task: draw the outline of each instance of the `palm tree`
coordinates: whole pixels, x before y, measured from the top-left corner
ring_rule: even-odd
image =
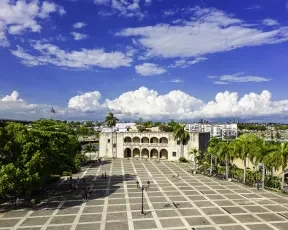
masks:
[[[216,153],[218,152],[219,144],[220,141],[221,143],[221,140],[215,137],[212,137],[209,141],[208,149],[207,150],[208,154],[210,154],[210,175],[212,175],[213,162],[213,158],[217,158],[217,157]]]
[[[281,188],[282,190],[284,189],[285,177],[285,170],[287,166],[288,162],[288,142],[284,142],[279,145],[278,154],[278,156],[281,160],[282,176]]]
[[[256,165],[260,163],[262,164],[262,189],[265,189],[265,168],[273,170],[274,167],[278,168],[280,166],[276,158],[277,158],[276,155],[278,151],[277,147],[275,144],[271,143],[270,144],[265,141],[264,139],[259,139],[259,137],[256,141],[257,149],[251,157],[251,161],[252,161],[254,165]]]
[[[189,138],[189,134],[185,129],[185,124],[180,124],[180,123],[176,125],[173,128],[173,136],[175,141],[179,141],[180,143],[181,153],[181,157],[183,156],[184,152],[184,146],[188,140]]]
[[[117,117],[116,118],[112,112],[110,112],[105,118],[105,122],[109,128],[110,128],[114,127],[119,120]]]
[[[241,160],[243,160],[244,165],[244,169],[243,182],[245,185],[246,179],[247,160],[249,157],[250,159],[252,158],[248,155],[253,155],[253,151],[255,151],[256,145],[255,147],[255,142],[257,138],[255,135],[251,134],[244,134],[246,135],[241,135],[239,138],[234,141],[236,154]]]
[[[228,142],[220,141],[218,144],[217,153],[216,151],[217,157],[221,160],[225,160],[226,172],[226,178],[228,181],[229,161],[229,144]]]
[[[94,146],[90,143],[87,145],[85,145],[84,149],[84,153],[90,153],[90,161],[91,159],[91,152],[96,152],[96,150]]]
[[[202,151],[195,149],[197,148],[194,148],[190,150],[189,153],[189,154],[193,155],[194,163],[194,168],[196,172],[197,166],[197,162],[199,159],[201,152]]]

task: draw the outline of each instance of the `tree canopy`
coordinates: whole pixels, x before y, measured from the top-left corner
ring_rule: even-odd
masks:
[[[43,119],[32,123],[30,128],[27,128],[22,124],[10,122],[6,123],[0,127],[0,186],[0,194],[5,195],[17,195],[30,193],[33,189],[37,188],[48,180],[51,175],[61,175],[66,171],[77,171],[79,162],[79,157],[81,149],[81,146],[73,129],[66,123]]]

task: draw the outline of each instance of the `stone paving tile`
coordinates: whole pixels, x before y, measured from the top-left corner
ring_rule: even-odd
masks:
[[[123,213],[107,213],[106,219],[107,221],[114,220],[123,220],[127,219],[127,213],[125,212]]]
[[[2,218],[12,218],[23,217],[29,212],[27,211],[17,211],[13,210],[5,214]]]
[[[100,224],[96,223],[92,223],[94,224],[79,224],[76,226],[76,230],[96,230],[100,229]]]
[[[101,213],[103,209],[103,207],[102,206],[99,206],[95,207],[85,207],[83,211],[83,213],[99,213],[100,212]]]
[[[235,223],[235,221],[231,218],[228,216],[210,216],[211,219],[217,224],[226,224]]]
[[[40,225],[44,225],[45,223],[48,219],[48,217],[39,217],[35,218],[28,218],[20,225],[23,226],[31,226]]]
[[[0,219],[0,227],[12,227],[17,224],[20,220],[21,219]]]
[[[230,225],[228,226],[221,226],[220,228],[223,230],[245,230],[245,228],[240,225]]]
[[[180,209],[179,212],[180,212],[182,216],[201,216],[201,213],[196,209]]]
[[[59,225],[61,226],[50,226],[45,229],[48,230],[70,230],[71,228],[71,226],[69,225],[61,225],[63,226]]]
[[[65,209],[60,209],[57,213],[56,215],[62,215],[73,214],[77,214],[80,208],[63,208]]]
[[[196,206],[201,207],[213,207],[214,206],[211,202],[207,201],[197,201],[193,202]]]
[[[184,226],[183,221],[182,223],[181,219],[177,218],[170,218],[168,219],[160,219],[160,222],[163,228],[174,227],[180,227]]]
[[[152,212],[150,211],[144,211],[145,214],[143,216],[140,212],[140,211],[135,212],[134,210],[133,212],[131,212],[133,220],[142,219],[153,218]]]
[[[282,218],[278,215],[273,213],[269,214],[271,213],[267,214],[269,213],[265,214],[267,213],[263,214],[255,214],[267,222],[276,221],[280,221],[287,220],[285,219],[282,217]]]
[[[103,214],[89,214],[85,215],[81,215],[81,216],[79,220],[80,224],[82,222],[96,222],[101,221],[102,215]]]
[[[287,230],[288,228],[288,223],[273,223],[272,225],[276,227],[280,230]]]
[[[288,209],[278,205],[268,205],[270,206],[266,205],[262,206],[274,212],[285,212],[286,211],[287,213]]]
[[[211,224],[205,217],[188,217],[184,219],[186,219],[186,220],[189,224],[189,225],[193,227],[194,226],[208,225],[212,225]]]
[[[45,210],[46,209],[42,210],[39,210],[35,211],[30,215],[31,217],[34,216],[49,216],[55,211],[51,209]]]
[[[207,215],[213,215],[222,214],[226,214],[223,212],[224,211],[216,207],[214,208],[202,208],[201,210]]]
[[[242,215],[243,214],[239,215],[234,215],[234,217],[242,223],[251,223],[262,222],[259,220],[255,217],[250,214],[246,214]]]
[[[270,211],[268,211],[262,207],[256,206],[244,206],[244,208],[253,213],[257,213],[268,212]]]
[[[138,221],[133,221],[134,228],[137,229],[146,229],[157,228],[156,224],[154,220],[142,220]],[[118,230],[118,228],[116,229]]]
[[[274,229],[265,224],[255,224],[253,225],[246,225],[249,229],[254,230],[270,230]]]
[[[50,223],[51,224],[66,224],[70,223],[72,224],[76,216],[77,215],[72,215],[74,216],[55,216]]]
[[[156,213],[158,217],[158,218],[165,217],[174,217],[179,215],[173,210],[162,210],[160,211],[156,211]]]
[[[223,207],[223,209],[227,212],[231,214],[243,213],[247,213],[248,212],[243,209],[239,207],[234,207],[236,206],[232,207],[234,206],[228,207],[230,206],[226,207]]]
[[[95,205],[104,205],[104,201],[106,200],[102,200],[99,199],[95,200],[88,200],[88,202],[86,202],[86,206]]]

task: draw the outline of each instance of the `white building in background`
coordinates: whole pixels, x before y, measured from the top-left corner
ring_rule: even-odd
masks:
[[[118,132],[128,132],[130,128],[131,129],[135,128],[136,124],[137,123],[116,123],[115,127],[111,128],[107,127],[103,127],[102,130],[102,132],[113,132],[111,131]]]
[[[99,147],[99,156],[102,157],[128,158],[153,159],[157,159],[178,160],[182,155],[187,159],[193,159],[189,153],[190,150],[193,149],[201,150],[202,153],[206,152],[208,144],[210,137],[210,133],[202,133],[190,132],[190,138],[187,142],[182,148],[179,141],[175,141],[173,137],[173,133],[169,132],[111,132],[106,132],[102,131],[100,134]]]
[[[237,137],[238,128],[236,123],[219,124],[207,123],[209,124],[201,123],[194,123],[192,124],[186,124],[186,130],[190,132],[209,132],[211,137],[225,138],[230,137]]]

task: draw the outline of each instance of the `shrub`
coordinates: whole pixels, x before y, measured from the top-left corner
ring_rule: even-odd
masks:
[[[185,163],[189,161],[184,157],[180,157],[179,160],[179,162]]]

